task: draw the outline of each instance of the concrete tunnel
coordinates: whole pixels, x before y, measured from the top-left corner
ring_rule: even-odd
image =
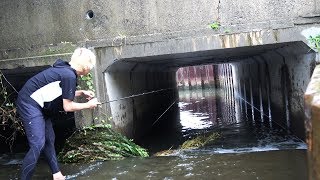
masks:
[[[256,7],[257,1],[240,2],[236,1],[142,1],[138,3],[131,1],[81,1],[75,6],[65,1],[40,3],[34,2],[11,1],[5,0],[3,4],[2,32],[1,37],[3,41],[0,51],[1,62],[0,67],[18,90],[21,83],[26,81],[26,77],[53,63],[56,58],[69,59],[74,47],[79,46],[93,48],[98,58],[97,66],[94,71],[98,100],[107,101],[145,92],[164,90],[155,93],[105,104],[98,112],[102,120],[111,117],[115,128],[132,138],[141,137],[172,102],[178,94],[175,72],[180,67],[207,64],[215,64],[216,83],[219,88],[226,88],[225,92],[236,99],[225,98],[229,108],[221,108],[227,114],[234,114],[235,122],[240,120],[239,115],[243,110],[256,117],[260,116],[261,121],[272,121],[277,122],[302,138],[304,137],[304,105],[303,96],[316,62],[316,53],[306,45],[310,35],[317,35],[319,31],[319,3],[310,1],[266,3],[262,1]],[[214,22],[220,22],[220,28],[213,30],[209,25]],[[13,22],[19,22],[18,28]]]
[[[245,113],[251,116],[259,117],[261,121],[278,124],[302,139],[305,139],[304,116],[304,104],[303,95],[309,82],[316,63],[316,53],[302,41],[290,42],[261,45],[198,51],[179,53],[115,59],[106,66],[102,63],[108,58],[107,47],[95,48],[98,59],[98,70],[102,71],[103,76],[95,79],[98,86],[98,96],[104,100],[114,100],[136,94],[148,92],[155,92],[145,95],[116,101],[103,106],[104,111],[112,115],[112,122],[115,128],[129,137],[137,139],[149,131],[157,119],[176,99],[178,91],[177,87],[176,74],[177,69],[181,67],[210,64],[214,64],[214,70],[216,87],[225,89],[224,102],[226,106],[221,108],[223,117],[231,115],[234,123],[241,121],[240,114]]]

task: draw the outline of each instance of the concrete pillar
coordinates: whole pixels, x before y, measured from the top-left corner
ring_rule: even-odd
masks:
[[[319,172],[320,166],[320,124],[320,66],[318,65],[315,69],[312,76],[311,80],[308,86],[304,96],[305,104],[305,119],[306,135],[306,139],[308,146],[308,173],[310,180],[320,180],[320,170]]]

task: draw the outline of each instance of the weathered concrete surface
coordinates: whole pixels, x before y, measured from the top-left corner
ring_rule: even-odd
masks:
[[[29,0],[25,1],[17,0],[2,0],[0,4],[1,9],[0,14],[0,50],[0,69],[12,69],[23,66],[27,67],[48,65],[59,56],[67,60],[75,46],[84,46],[93,48],[98,58],[97,66],[94,72],[98,98],[102,100],[110,100],[144,91],[175,86],[175,71],[178,67],[214,63],[236,63],[236,61],[247,60],[251,62],[258,61],[262,57],[266,58],[268,63],[274,64],[275,70],[270,70],[270,81],[278,82],[279,74],[277,70],[280,66],[281,57],[293,64],[287,65],[284,75],[305,72],[296,68],[290,73],[291,66],[308,64],[308,62],[297,63],[290,55],[293,51],[280,50],[280,56],[277,50],[286,48],[286,42],[303,42],[307,44],[307,39],[310,34],[319,32],[319,2],[310,0],[279,1],[249,0],[245,2],[232,0],[221,1],[217,0],[210,1],[206,0],[193,1],[189,0],[147,0],[92,1],[78,0],[65,0],[49,1]],[[143,111],[152,111],[156,114],[166,108],[170,101],[168,97],[160,109],[156,103],[150,107],[143,105],[143,101],[162,101],[164,96],[138,100],[134,102],[118,102],[99,109],[99,113],[113,115],[113,122],[121,131],[133,136],[132,128],[138,131],[141,124],[146,123],[148,118],[143,122],[135,122],[135,118],[142,117]],[[300,95],[304,85],[301,80],[306,84],[308,80],[307,75],[298,75],[297,81],[285,78],[293,91],[298,90],[284,99],[294,99],[292,112],[296,112],[301,103],[295,94]],[[303,61],[315,60],[311,51],[310,57],[304,53],[297,59]],[[214,21],[222,24],[218,30],[213,30],[208,25]],[[256,84],[251,81],[252,93],[257,95]],[[277,89],[270,96],[276,98],[281,90]],[[125,113],[120,107],[128,109],[125,120],[121,119]],[[276,82],[268,88],[282,88]],[[275,108],[282,102],[274,100]],[[134,111],[137,107],[146,108],[139,113],[140,108]],[[308,71],[312,71],[312,66],[308,66]],[[88,10],[92,10],[92,14],[87,14]],[[243,66],[240,62],[239,69]]]
[[[250,116],[260,117],[260,121],[270,121],[271,124],[279,125],[303,139],[305,139],[304,118],[304,104],[303,95],[306,89],[315,65],[316,54],[307,46],[301,42],[292,43],[286,44],[282,47],[252,56],[248,58],[241,59],[236,62],[230,62],[233,67],[235,89],[237,93],[237,97],[247,102],[248,106],[252,106],[252,112],[247,112]]]
[[[320,179],[320,171],[319,173],[320,165],[320,110],[320,83],[320,66],[318,65],[315,69],[312,76],[311,80],[308,86],[304,96],[305,104],[305,122],[308,148],[308,156],[309,176],[309,180],[315,180]]]
[[[111,112],[113,118],[112,121],[115,128],[129,137],[139,138],[140,137],[151,129],[161,115],[177,98],[175,73],[175,69],[163,69],[159,66],[131,63],[119,63],[112,66],[109,70],[104,73],[107,93],[105,97],[106,100],[118,100],[113,102],[109,104]],[[121,98],[155,91],[154,93],[127,99],[119,100]]]
[[[289,28],[301,24],[308,24],[320,21],[316,17],[319,7],[319,2],[311,0],[277,1],[251,0],[244,2],[229,0],[225,1],[213,0],[186,1],[182,0],[175,1],[143,0],[138,1],[134,0],[105,1],[103,0],[94,1],[78,0],[61,0],[53,1],[45,0],[41,1],[37,0],[29,0],[25,1],[17,0],[2,0],[0,4],[1,9],[0,14],[0,38],[1,42],[6,42],[0,44],[0,59],[26,57],[26,54],[40,55],[39,49],[58,46],[61,42],[69,42],[75,44],[82,42],[91,42],[98,43],[101,41],[106,41],[113,45],[117,45],[120,37],[132,38],[141,43],[150,42],[167,41],[168,39],[196,37],[202,37],[208,35],[224,33],[226,30],[234,33],[258,31],[265,29],[276,29]],[[218,31],[214,31],[207,25],[213,22],[220,22],[221,27]],[[88,18],[87,11],[92,10],[93,14],[92,18]]]
[[[116,60],[126,59],[128,61],[139,61],[144,62],[147,58],[147,61],[152,61],[156,60],[164,64],[167,63],[172,63],[173,59],[176,66],[185,66],[193,63],[196,59],[199,63],[197,64],[206,63],[206,60],[213,61],[220,63],[225,62],[225,58],[231,58],[237,56],[242,56],[255,53],[257,54],[263,51],[273,49],[277,44],[287,42],[302,41],[308,44],[307,38],[304,32],[309,30],[320,31],[319,25],[306,25],[290,28],[273,30],[273,29],[240,33],[228,34],[213,34],[201,36],[174,37],[164,40],[160,40],[162,37],[157,41],[148,41],[148,39],[143,37],[133,37],[129,38],[123,37],[118,45],[114,46],[110,46],[110,42],[102,40],[98,42],[87,42],[87,46],[100,47],[109,47],[104,53],[108,54],[110,60],[106,61],[103,65],[105,69],[109,66]],[[247,47],[251,45],[254,50],[247,52],[247,48],[238,48],[240,47]],[[203,35],[203,31],[198,33]],[[259,46],[261,45],[270,45],[268,46]],[[229,49],[231,48],[236,48],[238,49]],[[158,38],[154,37],[153,40]]]

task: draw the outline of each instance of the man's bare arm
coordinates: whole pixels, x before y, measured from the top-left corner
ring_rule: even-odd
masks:
[[[85,103],[79,103],[72,101],[68,99],[63,99],[63,107],[66,112],[72,112],[85,109],[91,109],[97,107],[97,105],[101,104],[102,103],[98,102],[96,98],[95,98]]]

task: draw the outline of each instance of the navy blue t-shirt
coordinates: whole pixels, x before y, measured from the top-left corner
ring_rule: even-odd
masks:
[[[69,63],[59,59],[53,64],[53,66],[37,74],[28,80],[19,92],[19,98],[28,104],[42,108],[45,114],[54,114],[63,111],[63,99],[74,100],[77,83],[77,75],[75,70],[71,67]]]

